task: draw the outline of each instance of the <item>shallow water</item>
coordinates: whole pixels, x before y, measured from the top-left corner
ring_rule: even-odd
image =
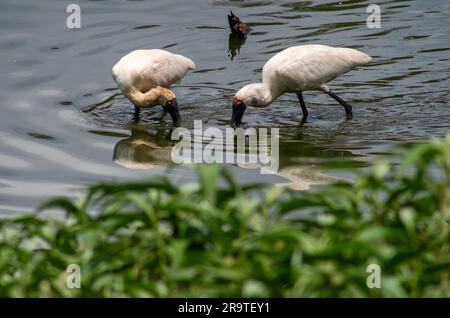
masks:
[[[190,181],[193,175],[182,168],[166,170],[171,144],[167,137],[172,127],[168,119],[159,121],[160,109],[145,110],[139,126],[132,122],[133,107],[118,91],[111,77],[111,66],[124,54],[136,48],[163,48],[188,56],[196,62],[198,68],[174,88],[182,108],[183,126],[193,128],[193,119],[202,119],[206,125],[225,128],[230,118],[230,100],[235,90],[248,83],[259,81],[262,64],[274,54],[291,45],[318,43],[356,48],[370,54],[374,59],[370,66],[355,70],[333,81],[330,85],[339,95],[354,105],[354,119],[346,122],[343,109],[325,94],[309,92],[304,96],[310,112],[309,123],[300,126],[301,113],[295,95],[285,95],[266,110],[248,109],[244,118],[249,127],[280,127],[280,176],[261,176],[258,169],[233,168],[241,181],[260,180],[283,183],[290,178],[299,189],[310,183],[330,180],[329,175],[348,177],[352,175],[341,168],[319,173],[321,167],[344,161],[345,165],[366,166],[381,154],[389,152],[397,142],[412,141],[446,134],[450,126],[449,84],[450,64],[450,2],[438,0],[426,1],[376,1],[382,8],[382,29],[368,29],[366,7],[372,1],[206,1],[202,0],[184,1],[77,1],[82,11],[82,26],[79,31],[66,28],[66,2],[53,0],[3,0],[0,4],[0,96],[2,101],[0,121],[0,215],[29,211],[50,196],[71,195],[89,184],[100,181],[140,179],[154,174],[167,173],[177,182]],[[252,25],[252,32],[244,43],[229,42],[226,14],[230,8]]]

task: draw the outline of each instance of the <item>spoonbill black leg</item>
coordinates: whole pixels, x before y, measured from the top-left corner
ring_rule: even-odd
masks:
[[[298,92],[297,94],[301,107],[303,115],[302,119],[302,123],[305,123],[307,121],[308,113],[303,97],[302,92]]]
[[[352,106],[340,98],[340,97],[330,90],[326,92],[329,95],[338,102],[345,108],[346,116],[347,114],[347,119],[353,119]]]
[[[139,119],[140,113],[140,107],[135,106],[134,119],[136,121],[140,120]]]

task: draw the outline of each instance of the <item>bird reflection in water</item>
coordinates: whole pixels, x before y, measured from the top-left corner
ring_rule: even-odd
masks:
[[[113,161],[119,165],[131,169],[149,169],[161,167],[166,167],[172,165],[171,154],[172,145],[170,140],[171,130],[162,129],[153,134],[151,134],[141,128],[133,128],[131,131],[131,136],[118,142],[114,148]]]
[[[162,128],[157,131],[153,134],[148,132],[142,128],[133,128],[129,137],[121,140],[117,143],[114,149],[113,160],[116,164],[129,169],[138,170],[148,170],[175,166],[172,160],[171,154],[172,148],[175,142],[171,140],[172,129]],[[286,180],[278,184],[286,186],[294,190],[303,190],[308,189],[314,185],[325,184],[338,181],[343,181],[343,179],[338,178],[324,174],[318,170],[311,169],[310,165],[296,165],[291,162],[287,163],[281,163],[280,168],[276,175]],[[245,163],[236,165],[242,169],[248,169],[255,170],[255,173],[259,173],[261,166],[258,164]]]

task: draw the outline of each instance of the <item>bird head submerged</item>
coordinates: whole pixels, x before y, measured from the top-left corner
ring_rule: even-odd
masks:
[[[160,105],[164,108],[164,113],[169,113],[170,117],[171,117],[174,124],[178,124],[181,123],[181,117],[180,112],[178,106],[177,98],[174,92],[169,89],[159,86],[152,89],[143,95],[145,97],[141,100],[140,107],[151,107],[156,105]]]
[[[252,84],[245,86],[237,92],[233,99],[233,101],[232,126],[235,127],[239,126],[241,123],[243,115],[247,106],[260,107],[265,107],[269,106],[272,102],[272,98],[270,90],[268,86],[263,83],[257,84]]]
[[[241,123],[246,107],[245,103],[241,100],[235,97],[234,99],[233,97],[232,113],[231,124],[232,122],[232,127],[238,127]]]
[[[181,116],[179,112],[179,109],[178,104],[176,98],[168,101],[167,101],[165,105],[163,105],[163,108],[165,112],[169,113],[174,124],[178,124],[181,123]]]

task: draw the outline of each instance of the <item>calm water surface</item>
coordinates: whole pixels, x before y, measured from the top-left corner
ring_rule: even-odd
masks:
[[[2,0],[0,4],[0,90],[1,104],[0,127],[0,216],[30,211],[49,196],[75,194],[86,185],[101,181],[140,179],[165,172],[178,182],[190,181],[193,175],[182,168],[166,170],[170,155],[170,122],[158,120],[161,109],[144,111],[141,123],[135,126],[132,120],[133,107],[118,91],[111,77],[111,66],[123,55],[136,48],[163,48],[188,56],[196,62],[198,68],[174,88],[182,108],[183,127],[192,128],[194,119],[202,119],[205,126],[227,127],[230,116],[230,100],[235,90],[248,83],[259,81],[263,63],[277,52],[291,45],[317,43],[355,48],[370,54],[374,59],[371,65],[344,75],[329,85],[354,106],[354,121],[345,121],[343,109],[325,94],[307,93],[305,98],[310,110],[309,123],[300,126],[301,113],[295,95],[285,95],[266,110],[247,109],[245,119],[249,127],[280,127],[280,151],[281,169],[278,176],[262,176],[257,169],[233,167],[239,179],[247,181],[292,182],[295,188],[304,188],[307,184],[351,176],[345,169],[322,170],[338,162],[364,167],[381,154],[391,151],[393,145],[446,134],[450,126],[449,92],[450,88],[450,2],[441,0],[423,1],[235,1],[193,0],[127,1],[121,0],[77,1],[82,10],[82,29],[69,31],[66,26],[66,6],[71,2],[52,0]],[[230,8],[252,25],[253,31],[244,43],[230,42],[226,14]],[[369,29],[366,25],[368,3],[378,3],[382,9],[382,29]]]

